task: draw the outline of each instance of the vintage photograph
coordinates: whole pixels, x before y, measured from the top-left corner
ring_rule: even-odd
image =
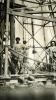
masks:
[[[56,0],[0,0],[0,100],[56,100]]]

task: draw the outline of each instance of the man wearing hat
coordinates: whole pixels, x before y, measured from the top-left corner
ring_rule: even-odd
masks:
[[[26,56],[27,55],[26,50],[27,49],[26,46],[26,41],[23,41],[23,44],[20,43],[20,38],[18,37],[16,37],[16,42],[13,47],[14,52],[13,52],[11,61],[12,61],[13,74],[19,73],[19,75],[22,71],[23,65],[24,62],[25,64],[26,58],[22,56],[25,55]]]
[[[27,50],[28,48],[26,46],[26,41],[23,41],[23,44],[20,43],[20,38],[18,37],[16,37],[16,42],[13,47],[14,53],[13,51],[11,60],[12,66],[12,73],[13,71],[12,75],[13,74],[19,73],[17,74],[23,73],[23,68],[24,70],[23,65],[24,67],[27,59],[28,58],[24,57],[27,56]],[[25,56],[23,56],[24,54]]]
[[[21,56],[18,54],[21,53],[21,44],[18,42],[20,42],[20,38],[18,37],[16,37],[16,42],[13,47],[13,53],[11,55],[11,63],[12,67],[9,69],[12,75],[13,74],[17,74],[18,69],[19,69],[18,65],[18,61]],[[20,62],[19,65],[20,67]],[[22,59],[22,58],[21,57],[21,59]]]
[[[49,57],[49,63],[55,65],[56,65],[56,41],[54,40],[50,42],[50,46],[47,51],[48,51]],[[51,64],[49,68],[50,68],[50,71],[53,71],[55,69],[56,71],[55,66],[51,66]]]

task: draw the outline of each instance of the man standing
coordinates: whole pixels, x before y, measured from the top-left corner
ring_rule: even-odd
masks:
[[[21,44],[18,42],[20,42],[20,38],[18,36],[16,39],[16,42],[13,47],[13,52],[11,54],[11,64],[10,62],[11,66],[10,68],[9,66],[9,69],[11,73],[12,74],[16,74],[18,69],[19,69],[18,64],[18,60],[20,56],[20,55],[17,54],[21,52],[20,47],[21,49]]]
[[[51,66],[50,64],[49,67],[49,71],[53,71],[55,68],[55,66],[52,66],[55,65],[56,65],[56,41],[51,41],[50,46],[48,49],[49,59],[49,63],[52,64]]]
[[[23,44],[20,43],[20,38],[18,36],[16,39],[16,42],[13,47],[13,51],[11,55],[11,67],[12,65],[11,70],[11,74],[19,74],[24,73],[25,70],[24,70],[27,65],[26,66],[27,62],[27,51],[28,49],[26,45],[26,41],[23,41]]]

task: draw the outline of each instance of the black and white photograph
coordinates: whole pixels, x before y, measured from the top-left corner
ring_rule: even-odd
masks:
[[[56,100],[56,0],[0,0],[0,100]]]

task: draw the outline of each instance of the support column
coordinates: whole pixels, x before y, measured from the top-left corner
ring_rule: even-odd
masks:
[[[35,53],[35,49],[34,40],[34,28],[33,23],[33,19],[31,19],[32,30],[32,34],[33,44],[33,53],[32,51],[33,55]]]
[[[0,42],[1,40],[0,48],[1,55],[0,53],[0,55],[1,59],[0,57],[1,61],[0,63],[1,67],[0,65],[1,69],[0,71],[2,75],[4,73],[2,69],[3,59],[3,43],[4,31],[4,18],[1,24],[1,33],[0,40],[1,38]]]
[[[3,41],[4,29],[4,11],[3,13],[4,9],[4,6],[2,0],[1,0],[0,5],[0,11],[1,9],[0,16],[0,76],[2,73],[2,68],[3,56],[2,50],[3,48]]]
[[[5,48],[5,72],[4,73],[6,78],[8,75],[8,38],[9,32],[8,32],[9,20],[9,16],[8,11],[10,3],[10,0],[7,0],[7,4],[6,15],[6,33],[5,34],[7,35],[5,43],[6,47]]]
[[[46,42],[45,31],[45,27],[43,26],[43,31],[44,43],[44,44],[46,48]],[[47,56],[46,52],[45,54],[46,58],[46,63],[48,63]],[[41,7],[41,11],[43,11],[43,7]],[[42,26],[43,24],[44,26],[44,22],[42,20]],[[43,18],[43,13],[42,16]]]
[[[56,39],[56,23],[54,22],[52,22],[53,29],[55,37],[55,41]],[[47,6],[49,7],[49,10],[53,12],[52,5]],[[54,15],[54,13],[50,13],[51,18],[52,18],[56,17]],[[50,5],[51,4],[51,0],[49,0]]]
[[[13,15],[10,15],[10,45],[13,49],[13,46],[15,42],[15,19]],[[11,4],[12,8],[13,9],[15,1],[16,0],[12,0]]]

